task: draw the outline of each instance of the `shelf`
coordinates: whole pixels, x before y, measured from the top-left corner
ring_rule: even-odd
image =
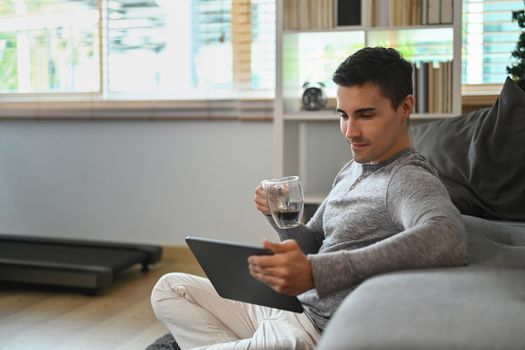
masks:
[[[308,121],[338,121],[339,117],[335,111],[326,111],[302,111],[284,114],[283,117],[285,120]]]
[[[307,111],[291,112],[283,114],[283,120],[288,121],[326,121],[337,122],[339,121],[339,117],[335,111],[329,111],[326,110],[322,111]],[[437,119],[450,118],[458,116],[460,114],[448,113],[413,113],[410,115],[410,119],[422,120],[433,119]]]
[[[320,28],[298,29],[283,29],[283,35],[295,34],[312,33],[328,34],[336,32],[343,32],[362,31],[366,30],[364,26],[340,26],[342,27],[324,28]]]
[[[284,120],[295,121],[338,121],[339,119],[337,113],[330,111],[302,111],[298,112],[292,113],[287,113],[283,115]],[[450,118],[458,116],[458,115],[451,113],[414,113],[410,115],[410,119],[435,119]]]
[[[434,24],[430,25],[423,25],[401,26],[372,26],[366,27],[367,32],[378,31],[387,31],[392,32],[404,30],[424,30],[443,29],[452,28],[454,24]]]
[[[410,119],[422,120],[431,119],[437,119],[450,118],[458,116],[458,115],[450,113],[423,113],[425,114],[418,113],[414,113],[410,115]]]

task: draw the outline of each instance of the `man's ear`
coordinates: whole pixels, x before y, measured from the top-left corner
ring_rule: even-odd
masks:
[[[414,107],[415,100],[413,95],[407,95],[401,103],[399,107],[401,110],[403,118],[404,119],[408,120],[408,118],[412,112]]]

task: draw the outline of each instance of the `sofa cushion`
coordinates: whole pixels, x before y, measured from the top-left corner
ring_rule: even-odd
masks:
[[[521,222],[510,222],[492,221],[470,216],[463,216],[467,232],[467,239],[468,259],[470,266],[486,266],[502,268],[518,268],[525,269],[525,223]]]
[[[323,333],[317,349],[321,350],[386,349],[420,350],[447,349],[468,349],[506,350],[523,349],[525,338],[523,327],[525,323],[525,224],[496,222],[474,217],[464,216],[469,242],[469,257],[471,264],[465,267],[397,272],[377,276],[366,281],[355,289],[345,300],[331,319]]]
[[[427,271],[394,273],[370,279],[358,287],[343,303],[334,315],[323,333],[317,350],[360,350],[364,349],[405,350],[440,350],[444,349],[483,350],[522,350],[525,343],[525,333],[522,328],[525,323],[525,269],[504,269],[485,267],[465,267]]]
[[[508,77],[499,97],[492,107],[475,111],[464,116],[439,120],[411,127],[411,137],[414,148],[427,157],[432,165],[439,171],[441,178],[449,193],[453,202],[463,214],[493,219],[525,221],[525,93]]]

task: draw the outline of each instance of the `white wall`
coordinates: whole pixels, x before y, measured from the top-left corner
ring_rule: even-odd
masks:
[[[0,121],[0,232],[16,234],[162,244],[184,244],[184,237],[189,234],[258,244],[263,237],[274,238],[273,232],[264,218],[256,211],[253,201],[254,189],[261,179],[273,176],[272,126],[270,122],[210,121]]]

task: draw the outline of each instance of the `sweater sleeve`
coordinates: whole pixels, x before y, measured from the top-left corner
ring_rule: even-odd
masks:
[[[281,229],[276,226],[271,216],[267,216],[267,218],[274,229],[278,234],[281,241],[289,239],[293,239],[297,242],[304,254],[317,254],[322,245],[325,237],[325,234],[323,228],[323,217],[327,201],[330,196],[330,193],[325,200],[321,204],[312,217],[306,225],[301,225],[297,227],[288,229]],[[346,171],[351,167],[353,160],[351,160],[341,169],[335,178],[332,186],[332,190],[336,185],[343,178]]]
[[[459,212],[453,205],[445,188],[438,178],[423,168],[416,165],[407,165],[398,168],[391,177],[386,193],[386,204],[390,219],[399,228],[400,232],[371,245],[353,250],[347,250],[308,256],[312,266],[315,285],[320,298],[341,289],[351,287],[369,277],[379,274],[399,270],[457,266],[466,264],[466,235],[463,220]]]

